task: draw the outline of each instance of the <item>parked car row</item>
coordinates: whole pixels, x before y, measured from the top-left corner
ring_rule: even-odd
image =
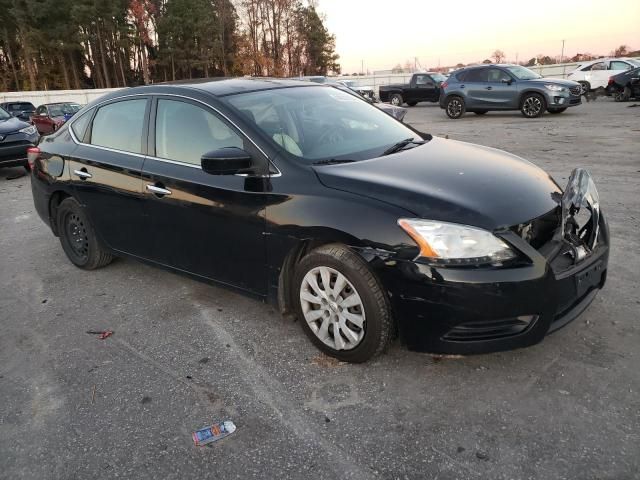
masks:
[[[40,105],[37,109],[31,102],[15,101],[0,103],[0,108],[2,108],[12,116],[35,125],[41,135],[51,134],[57,130],[76,113],[82,108],[82,105],[72,102],[59,102]]]
[[[0,107],[0,167],[5,167],[22,166],[28,169],[28,160],[27,150],[32,147],[38,144],[40,136],[35,126],[23,120],[18,116],[12,115],[3,108]]]

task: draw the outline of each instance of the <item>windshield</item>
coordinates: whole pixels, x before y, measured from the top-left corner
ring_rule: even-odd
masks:
[[[640,61],[633,59],[629,59],[629,63],[630,63],[637,67],[640,67]]]
[[[62,116],[66,114],[73,114],[80,110],[80,105],[76,104],[60,104],[56,105],[48,105],[49,113],[50,117]]]
[[[35,107],[30,103],[16,103],[14,104],[10,104],[8,107],[9,110],[14,112],[21,111],[31,111],[35,110]]]
[[[2,108],[0,108],[0,121],[3,121],[8,119],[11,118],[11,115]]]
[[[227,97],[229,103],[238,110],[240,114],[252,122],[275,143],[294,156],[313,162],[320,160],[361,160],[379,156],[389,147],[405,139],[412,138],[422,140],[416,133],[377,108],[351,94],[332,87],[294,87],[239,94]]]
[[[508,71],[512,73],[517,79],[522,80],[530,80],[535,79],[542,78],[540,75],[524,67],[520,66],[510,66],[506,67]]]

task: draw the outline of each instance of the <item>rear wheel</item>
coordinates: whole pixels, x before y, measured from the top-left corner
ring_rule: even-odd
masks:
[[[546,103],[542,95],[535,93],[528,93],[522,98],[521,109],[522,114],[527,118],[536,118],[542,116],[546,108]]]
[[[616,92],[614,95],[614,100],[620,102],[625,102],[630,100],[632,92],[630,87],[626,86],[621,92]]]
[[[391,310],[385,293],[379,281],[373,274],[364,260],[346,247],[338,244],[331,244],[316,249],[302,259],[296,269],[294,284],[297,313],[306,334],[317,347],[325,353],[343,361],[358,363],[364,362],[384,351],[392,336]]]
[[[57,210],[57,229],[63,249],[72,263],[78,267],[87,270],[93,270],[107,265],[113,260],[113,256],[106,251],[99,243],[92,225],[79,203],[74,198],[70,197],[62,201]]]
[[[452,96],[447,99],[445,106],[445,110],[448,117],[452,119],[456,119],[460,118],[464,114],[466,110],[465,106],[464,101],[461,97],[457,96]]]
[[[401,106],[404,102],[402,96],[399,94],[392,94],[390,97],[390,103],[395,106]]]
[[[568,109],[566,108],[557,108],[553,109],[548,109],[548,112],[552,114],[558,114],[562,113]]]
[[[581,94],[584,95],[590,92],[591,88],[590,83],[586,81],[579,81],[579,82],[582,88],[582,90]]]

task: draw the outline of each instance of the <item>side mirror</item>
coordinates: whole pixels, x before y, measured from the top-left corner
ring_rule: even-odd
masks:
[[[505,78],[501,79],[501,83],[506,83],[507,85],[511,85],[513,81],[512,79],[503,79]]]
[[[239,148],[235,147],[228,147],[205,153],[201,158],[201,165],[204,172],[214,175],[232,175],[240,173],[249,173],[252,166],[252,158],[250,154]]]

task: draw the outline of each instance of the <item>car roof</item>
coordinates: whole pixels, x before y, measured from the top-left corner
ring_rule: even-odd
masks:
[[[50,103],[39,105],[42,106],[47,106],[64,105],[70,105],[68,104],[75,105],[81,105],[77,102],[52,102],[54,103]]]
[[[209,78],[207,79],[201,79],[172,82],[158,83],[153,86],[177,86],[191,88],[201,90],[216,96],[221,96],[281,88],[321,86],[316,84],[305,81],[288,79],[262,78],[227,78],[213,79]],[[137,88],[142,91],[152,85]]]

